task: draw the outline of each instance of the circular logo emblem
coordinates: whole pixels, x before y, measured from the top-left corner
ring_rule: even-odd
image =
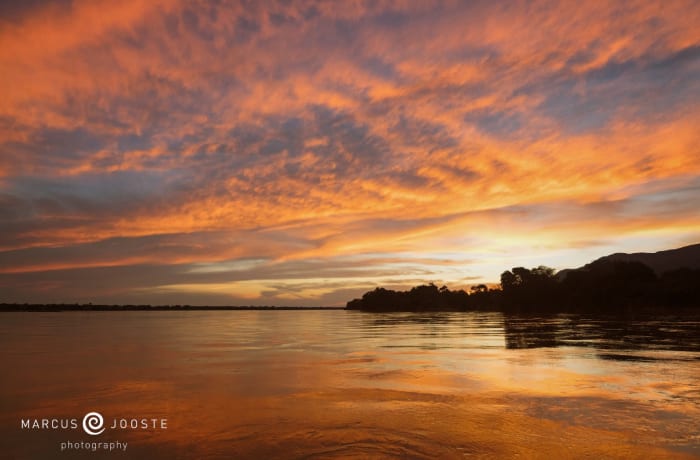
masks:
[[[100,413],[96,412],[90,412],[84,416],[82,425],[85,432],[90,435],[99,435],[105,430],[103,417]]]

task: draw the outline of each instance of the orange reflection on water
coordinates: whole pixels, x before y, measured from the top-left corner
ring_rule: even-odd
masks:
[[[543,319],[505,318],[499,314],[366,314],[344,311],[250,312],[152,312],[28,314],[6,314],[1,327],[2,365],[15,371],[0,383],[3,396],[2,437],[10,441],[8,451],[20,458],[57,456],[61,440],[127,441],[129,458],[423,458],[503,457],[688,458],[699,453],[700,389],[696,377],[700,368],[697,345],[684,339],[679,347],[655,348],[654,343],[668,343],[667,337],[654,337],[647,323],[629,326],[636,335],[647,334],[648,349],[613,348],[619,337],[613,325],[568,318]],[[31,431],[19,429],[20,418],[77,417],[94,410],[101,412],[109,426],[114,418],[167,418],[167,430],[108,430],[96,439],[80,431]],[[574,347],[571,334],[596,329],[611,331]],[[698,324],[689,322],[679,329],[693,335]],[[517,342],[526,348],[505,348]]]

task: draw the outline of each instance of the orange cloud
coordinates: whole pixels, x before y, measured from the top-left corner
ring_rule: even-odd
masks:
[[[426,257],[449,252],[456,260],[480,252],[482,262],[463,267],[488,281],[497,270],[487,257],[519,246],[523,259],[540,247],[558,264],[581,259],[562,255],[561,248],[578,248],[581,241],[604,241],[599,250],[635,240],[639,250],[661,249],[699,234],[697,216],[686,203],[696,204],[700,157],[697,68],[700,57],[700,14],[690,1],[574,4],[541,1],[506,6],[457,2],[356,2],[332,6],[312,1],[244,6],[234,1],[216,5],[167,0],[154,2],[74,2],[70,9],[54,5],[27,8],[0,27],[0,86],[5,97],[0,102],[0,213],[4,221],[0,241],[0,273],[148,264],[220,263],[254,256],[280,262],[319,258],[338,261],[357,253],[413,254],[418,270]],[[183,245],[164,250],[151,246],[135,253],[94,252],[109,240],[167,239],[172,235],[218,234],[214,241],[185,237]],[[34,260],[31,251],[59,247],[67,261]],[[430,276],[458,281],[458,274],[438,270]],[[390,276],[375,275],[356,280],[373,284]]]

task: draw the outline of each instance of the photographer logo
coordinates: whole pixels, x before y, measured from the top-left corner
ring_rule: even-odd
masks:
[[[154,431],[167,430],[167,418],[141,417],[115,417],[111,419],[111,423],[107,425],[103,416],[100,412],[92,411],[85,414],[82,418],[82,424],[78,418],[24,418],[20,420],[20,429],[24,430],[43,431],[51,430],[56,431],[76,431],[82,426],[83,432],[90,436],[97,436],[110,433],[123,433],[127,431]],[[128,443],[117,440],[110,439],[100,441],[66,440],[59,443],[60,451],[90,451],[94,452],[101,451],[126,451]]]
[[[98,435],[105,431],[104,420],[101,414],[97,412],[90,412],[84,416],[82,424],[84,430],[87,434],[92,435]]]

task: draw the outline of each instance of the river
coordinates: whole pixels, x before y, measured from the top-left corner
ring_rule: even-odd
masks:
[[[213,311],[6,313],[0,314],[0,409],[0,458],[210,458],[293,459],[350,458],[700,458],[700,319],[671,317],[626,319],[561,315],[544,318],[485,313],[371,313],[315,310],[311,311]],[[103,421],[100,434],[90,435],[83,426],[84,417],[97,411]]]

